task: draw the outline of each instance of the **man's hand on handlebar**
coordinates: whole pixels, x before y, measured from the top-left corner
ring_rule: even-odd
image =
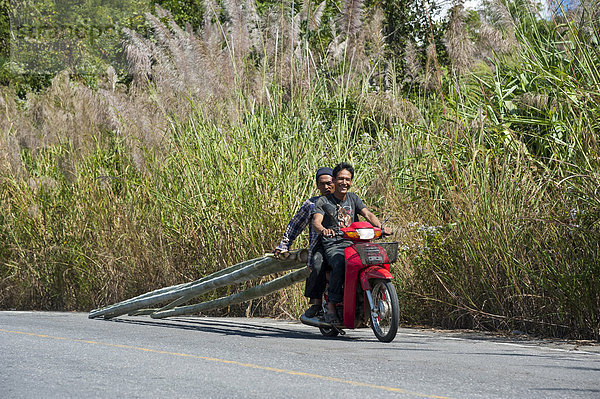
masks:
[[[393,234],[392,231],[389,227],[385,226],[386,227],[382,227],[382,234],[385,236],[389,236]]]
[[[321,232],[323,236],[327,238],[331,238],[335,236],[335,231],[332,229],[325,229]]]

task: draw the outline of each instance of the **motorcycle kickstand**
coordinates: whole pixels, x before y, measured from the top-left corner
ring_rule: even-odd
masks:
[[[337,332],[338,334],[342,335],[342,336],[346,334],[347,333],[343,330],[338,328],[336,325],[332,324],[331,325],[333,330]]]

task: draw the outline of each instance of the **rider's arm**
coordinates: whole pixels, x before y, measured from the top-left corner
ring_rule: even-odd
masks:
[[[288,224],[284,233],[281,241],[273,252],[276,254],[283,251],[288,251],[293,242],[305,228],[310,220],[311,212],[311,202],[306,200]]]
[[[319,234],[321,234],[327,237],[328,236],[332,236],[335,232],[331,229],[326,229],[322,224],[324,217],[324,215],[319,213],[314,213],[313,215],[312,222],[314,230]]]

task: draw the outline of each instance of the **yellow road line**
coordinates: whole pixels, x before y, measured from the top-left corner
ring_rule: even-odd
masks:
[[[1,332],[44,338],[91,344],[96,345],[126,349],[130,349],[147,352],[175,356],[191,358],[226,364],[278,373],[311,378],[350,385],[355,386],[400,393],[418,397],[440,399],[450,399],[449,397],[433,395],[409,391],[404,389],[355,381],[303,372],[276,368],[254,364],[216,358],[183,353],[172,352],[147,348],[118,344],[113,344],[87,340],[53,336],[27,332],[0,329]]]

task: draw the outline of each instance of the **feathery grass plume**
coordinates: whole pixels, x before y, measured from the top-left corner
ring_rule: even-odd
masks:
[[[155,62],[152,68],[152,75],[153,81],[158,83],[158,87],[162,87],[167,86],[176,92],[184,92],[188,86],[185,84],[187,68],[187,59],[182,48],[184,44],[177,40],[166,25],[156,17],[149,13],[145,13],[146,20],[150,25],[157,42],[152,56]],[[162,9],[158,8],[159,12]]]
[[[404,51],[404,76],[403,81],[406,83],[413,83],[417,81],[422,70],[421,62],[419,62],[418,55],[415,45],[413,41],[409,39],[406,43]]]
[[[206,0],[207,11],[204,17],[204,24],[202,32],[198,36],[199,50],[201,58],[203,62],[198,67],[202,74],[203,80],[197,85],[205,89],[200,97],[206,100],[207,103],[218,104],[220,99],[226,98],[230,88],[235,79],[235,70],[229,55],[222,44],[227,39],[223,34],[222,27],[219,22],[219,10],[214,2]],[[220,112],[214,112],[215,116],[220,114]]]
[[[226,47],[227,51],[223,50],[222,43],[233,44],[233,36],[223,36],[218,20],[212,17],[211,12],[217,16],[217,10],[209,9],[206,14],[204,35],[202,41],[191,31],[185,31],[176,24],[168,12],[158,8],[158,12],[167,23],[150,14],[145,15],[151,27],[156,39],[155,43],[134,33],[129,35],[130,41],[127,45],[129,56],[130,70],[142,77],[146,75],[151,77],[151,86],[145,87],[156,94],[147,101],[141,91],[136,98],[141,102],[145,102],[154,112],[146,114],[146,121],[134,136],[149,139],[141,141],[160,146],[166,115],[183,116],[190,113],[190,97],[208,106],[204,108],[212,117],[236,120],[239,115],[236,103],[236,89],[238,82],[243,82],[244,72],[242,68],[236,69],[236,63],[243,64],[235,59],[236,55],[233,48]],[[147,49],[150,53],[141,58],[138,49]],[[128,119],[130,123],[140,125],[140,121]],[[155,125],[154,118],[163,119]],[[141,67],[134,64],[141,61]],[[151,61],[150,70],[146,68]],[[218,103],[218,107],[209,106]]]
[[[458,75],[463,75],[469,71],[473,62],[474,46],[466,29],[465,19],[466,15],[462,0],[456,0],[449,12],[449,16],[448,27],[445,33],[444,40],[448,54],[454,69]]]
[[[332,66],[339,62],[341,62],[343,59],[347,49],[348,40],[341,40],[343,39],[342,35],[336,34],[334,31],[333,38],[328,45],[327,54],[327,59],[330,66]]]
[[[225,12],[228,14],[229,18],[225,25],[228,35],[226,42],[231,57],[238,74],[242,71],[242,66],[244,58],[248,55],[251,47],[249,25],[240,0],[223,0]],[[240,75],[239,79],[244,79]]]
[[[221,36],[221,33],[218,27],[218,22],[220,9],[217,5],[214,0],[204,0],[205,7],[206,9],[203,20],[203,26],[198,28],[197,35],[202,38],[202,42],[206,44],[217,40],[216,38]]]
[[[300,15],[286,1],[282,6],[271,10],[265,17],[265,42],[267,61],[266,65],[271,66],[271,71],[266,73],[271,76],[270,80],[278,85],[283,90],[281,99],[293,100],[302,99],[302,94],[311,87],[310,82],[314,74],[314,67],[311,59],[303,56],[304,50],[300,37]]]
[[[4,86],[0,86],[0,110],[2,110],[2,118],[0,118],[0,131],[6,133],[10,129],[11,125],[14,121],[13,119],[17,116],[17,112],[18,112],[16,100],[16,95],[13,89],[9,87]]]
[[[0,151],[4,146],[4,151],[1,151],[2,155],[0,155],[0,176],[3,169],[7,171],[9,175],[16,176],[22,175],[24,170],[20,152],[20,147],[17,139],[7,131],[7,135],[4,139],[4,143],[0,145]]]
[[[350,67],[350,75],[354,70],[359,71],[364,70],[366,59],[364,51],[363,18],[363,0],[345,0],[342,6],[341,13],[339,17],[339,26],[342,34],[346,41],[345,50],[345,57]]]
[[[302,2],[301,1],[301,6],[300,10],[299,15],[301,21],[306,21],[308,25],[308,20],[309,16],[312,12],[312,0],[307,0]]]
[[[0,119],[0,175],[5,173],[14,175],[18,175],[21,171],[22,166],[19,146],[18,141],[15,137],[15,132],[12,130],[19,119],[18,115],[19,113],[16,102],[16,95],[11,89],[4,87],[0,87],[0,109],[3,116]]]
[[[345,0],[341,12],[339,22],[340,27],[345,35],[347,37],[355,39],[358,35],[363,25],[363,0]]]
[[[392,92],[386,91],[370,92],[364,96],[364,107],[368,113],[369,118],[377,123],[381,127],[385,127],[388,131],[392,131],[395,125],[399,123],[414,123],[418,118],[420,114],[418,109],[412,102],[407,99],[401,98],[397,98]]]
[[[108,84],[108,86],[111,91],[115,91],[118,81],[118,77],[116,72],[113,66],[111,65],[110,64],[106,71],[106,80]]]
[[[147,42],[136,32],[128,28],[124,27],[123,32],[126,38],[125,45],[125,51],[128,69],[128,71],[134,82],[139,85],[145,84],[151,73],[152,57],[154,52],[152,43]]]
[[[230,24],[233,27],[237,26],[242,25],[243,21],[241,0],[223,0],[224,10],[229,18]]]
[[[482,3],[483,7],[481,9],[482,16],[491,24],[495,27],[505,29],[514,28],[513,20],[510,14],[509,8],[505,5],[504,0],[483,0]]]
[[[384,91],[391,91],[395,94],[397,87],[396,82],[398,81],[396,75],[396,71],[394,66],[394,62],[388,60],[384,62],[384,70],[383,72],[384,76],[383,80],[384,86]]]
[[[518,43],[513,35],[506,36],[503,32],[487,22],[488,21],[483,20],[479,29],[477,42],[475,44],[475,58],[489,63],[494,54],[510,54],[518,48]]]
[[[383,34],[383,26],[385,19],[384,11],[377,7],[370,21],[366,24],[365,29],[360,33],[364,36],[365,53],[370,59],[372,64],[382,59],[383,57],[386,44],[384,35]]]
[[[484,6],[480,12],[483,17],[482,22],[484,21],[492,27],[493,29],[488,29],[488,34],[494,31],[494,29],[502,32],[502,39],[491,42],[490,45],[495,45],[494,48],[504,49],[508,47],[516,47],[518,42],[515,36],[515,22],[510,12],[505,0],[484,0],[483,2]],[[529,11],[533,6],[526,0],[518,4],[526,4]]]
[[[600,2],[597,0],[581,0],[577,2],[579,3],[569,4],[569,10],[564,10],[569,19],[573,21],[581,32],[591,38],[596,37],[595,41],[598,42],[598,37],[600,30]],[[555,14],[561,14],[560,5],[555,4],[554,6]]]
[[[485,6],[479,12],[481,19],[481,24],[477,33],[476,50],[476,58],[480,59],[489,64],[489,59],[493,58],[493,54],[511,54],[520,46],[515,35],[515,23],[506,5],[502,0],[489,0],[484,2]]]
[[[547,109],[551,104],[555,104],[554,100],[550,98],[547,94],[535,93],[527,93],[523,93],[517,100],[522,104],[532,108],[536,110],[542,111]]]
[[[54,78],[51,85],[44,91],[35,95],[28,96],[25,112],[21,115],[18,122],[22,128],[17,130],[16,138],[25,146],[34,150],[64,143],[70,143],[76,152],[88,152],[95,147],[95,141],[107,127],[109,123],[108,115],[104,106],[95,92],[86,86],[71,81],[69,71],[63,71]]]
[[[326,4],[326,0],[324,0],[317,6],[313,12],[307,12],[308,29],[312,31],[319,29],[321,25],[321,21],[325,10]],[[308,8],[312,2],[309,1],[304,2]]]
[[[440,89],[440,80],[437,75],[437,55],[436,51],[435,44],[431,43],[426,47],[426,56],[427,58],[425,67],[425,71],[421,83],[423,87],[429,90]]]
[[[262,50],[263,43],[262,32],[263,26],[262,21],[258,14],[255,0],[244,0],[244,11],[245,9],[244,18],[246,28],[249,33],[249,37],[252,48],[258,52]]]
[[[119,137],[123,142],[129,153],[138,172],[143,172],[147,170],[147,166],[144,153],[149,152],[158,159],[166,154],[165,139],[165,131],[168,126],[168,115],[181,115],[189,111],[189,106],[185,106],[185,99],[177,98],[177,93],[163,88],[154,97],[149,95],[147,91],[135,92],[103,92],[103,99],[108,109],[112,110],[111,114],[111,125],[114,131],[119,133]]]
[[[168,18],[168,26],[164,26],[159,20],[153,20],[154,24],[161,24],[157,28],[163,31],[171,32],[172,35],[168,41],[162,45],[167,49],[168,61],[163,62],[164,71],[157,75],[167,83],[171,85],[174,91],[184,95],[188,95],[198,98],[204,95],[208,95],[205,89],[208,79],[203,75],[207,72],[204,67],[206,62],[203,56],[202,45],[192,31],[185,31],[177,25],[170,14],[165,11],[162,14],[162,18]]]

